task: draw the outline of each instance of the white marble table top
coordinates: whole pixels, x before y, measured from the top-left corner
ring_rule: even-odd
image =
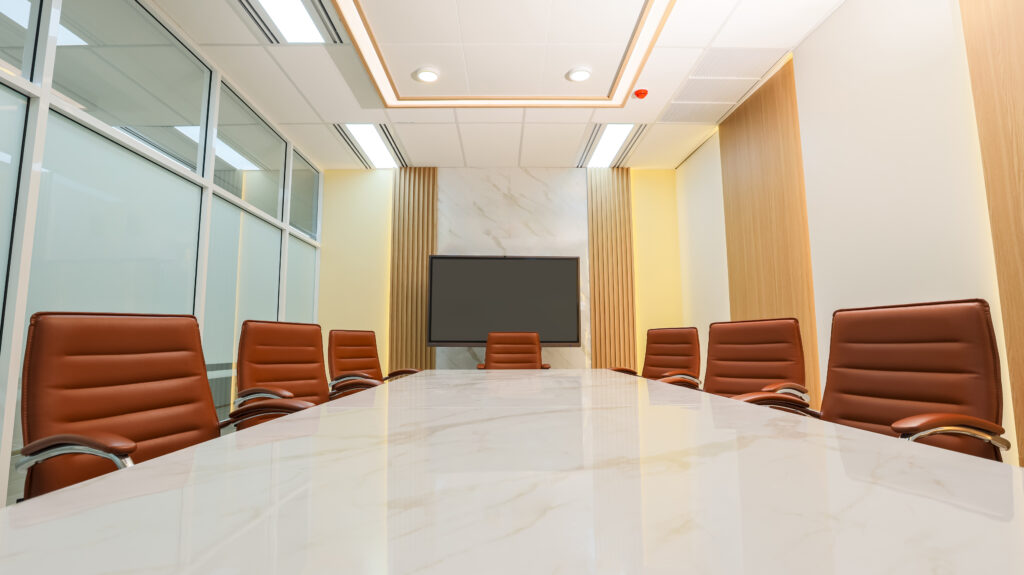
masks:
[[[74,486],[0,511],[0,573],[351,574],[745,573],[802,574],[1024,573],[1024,483],[1018,468],[607,371],[440,371],[423,373]]]

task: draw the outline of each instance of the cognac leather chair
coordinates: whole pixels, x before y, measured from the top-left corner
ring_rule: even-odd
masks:
[[[328,345],[328,358],[330,376],[334,381],[352,379],[368,379],[383,382],[402,376],[414,374],[420,371],[416,369],[401,369],[393,370],[384,378],[380,365],[375,335],[374,331],[362,330],[333,330],[329,332]]]
[[[944,302],[843,310],[834,313],[826,384],[820,413],[811,410],[806,401],[791,395],[757,392],[735,397],[743,401],[776,407],[829,421],[996,460],[1000,459],[999,449],[1009,449],[1009,442],[1001,437],[1002,397],[998,354],[988,304],[982,300]]]
[[[274,398],[297,398],[315,405],[359,391],[376,387],[380,382],[362,378],[328,383],[324,362],[322,334],[320,325],[297,323],[247,320],[243,322],[240,334],[237,367],[238,373],[236,406],[247,405]],[[271,417],[246,422],[246,426],[259,424]]]
[[[708,356],[703,391],[725,397],[730,397],[765,390],[773,390],[781,384],[795,384],[779,391],[795,395],[808,401],[810,397],[795,390],[803,387],[805,382],[805,365],[799,323],[793,318],[712,323],[709,328]]]
[[[542,355],[539,334],[535,332],[490,332],[487,339],[485,357],[485,363],[476,365],[478,369],[549,369],[550,365],[542,362]]]
[[[206,371],[197,321],[191,316],[72,313],[36,313],[30,320],[22,380],[22,425],[25,442],[17,467],[28,468],[24,497],[30,498],[218,437],[221,428],[268,415],[283,415],[304,409],[312,405],[296,399],[277,399],[233,411],[225,421],[218,421]]]
[[[672,377],[669,383],[686,382],[699,386],[700,364],[699,336],[696,327],[686,328],[664,328],[648,330],[644,364],[640,375],[647,379],[662,379]],[[638,375],[636,371],[628,368],[616,367],[613,371],[634,375]]]

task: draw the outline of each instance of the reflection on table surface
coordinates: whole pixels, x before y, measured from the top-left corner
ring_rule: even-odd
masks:
[[[837,573],[1024,572],[1021,472],[1013,467],[603,370],[555,370],[533,372],[427,371],[0,511],[0,573],[392,573]]]

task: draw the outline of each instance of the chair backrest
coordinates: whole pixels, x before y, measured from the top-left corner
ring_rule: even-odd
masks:
[[[237,373],[238,390],[269,386],[282,388],[294,394],[294,398],[320,405],[328,400],[329,390],[324,363],[322,332],[318,324],[291,323],[247,320],[242,325],[239,342]],[[241,427],[257,424],[265,419],[259,418],[244,423]]]
[[[656,379],[663,377],[665,373],[675,371],[684,371],[686,375],[696,378],[700,377],[700,360],[699,337],[695,327],[686,328],[665,328],[648,330],[644,364],[641,375],[645,378]]]
[[[119,434],[138,443],[132,459],[137,463],[220,436],[218,420],[208,380],[197,321],[191,316],[67,313],[37,313],[31,318],[24,362],[21,406],[23,435],[26,443],[62,433],[83,434],[100,431]],[[33,497],[113,471],[114,463],[93,455],[71,454],[40,462],[29,469],[24,496]]]
[[[704,380],[704,391],[726,397],[759,391],[766,385],[787,382],[805,385],[805,364],[798,321],[792,318],[712,323],[709,328],[707,367]]]
[[[332,381],[345,373],[358,372],[366,374],[370,379],[382,381],[383,375],[380,365],[374,331],[350,330],[331,330],[329,334],[328,346],[329,366]]]
[[[998,354],[988,304],[982,300],[946,302],[841,310],[834,312],[826,385],[821,408],[822,419],[894,436],[890,425],[901,418],[922,413],[953,413],[970,415],[1001,424],[1002,396]],[[970,437],[948,436],[926,438],[922,442],[989,458],[998,458],[998,452],[990,445]]]
[[[490,332],[487,339],[484,369],[541,369],[542,365],[541,345],[538,332]]]

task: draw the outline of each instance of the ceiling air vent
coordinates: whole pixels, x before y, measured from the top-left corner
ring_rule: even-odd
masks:
[[[615,160],[611,167],[623,167],[634,150],[637,144],[647,129],[647,124],[638,124],[634,129],[625,143],[620,150]]]
[[[372,165],[351,136],[348,133],[342,124],[333,124],[334,129],[338,132],[342,139],[365,169],[372,169]]]
[[[590,134],[587,139],[576,166],[578,168],[585,168],[588,160],[598,140],[601,126],[600,124],[595,124],[592,129]]]

